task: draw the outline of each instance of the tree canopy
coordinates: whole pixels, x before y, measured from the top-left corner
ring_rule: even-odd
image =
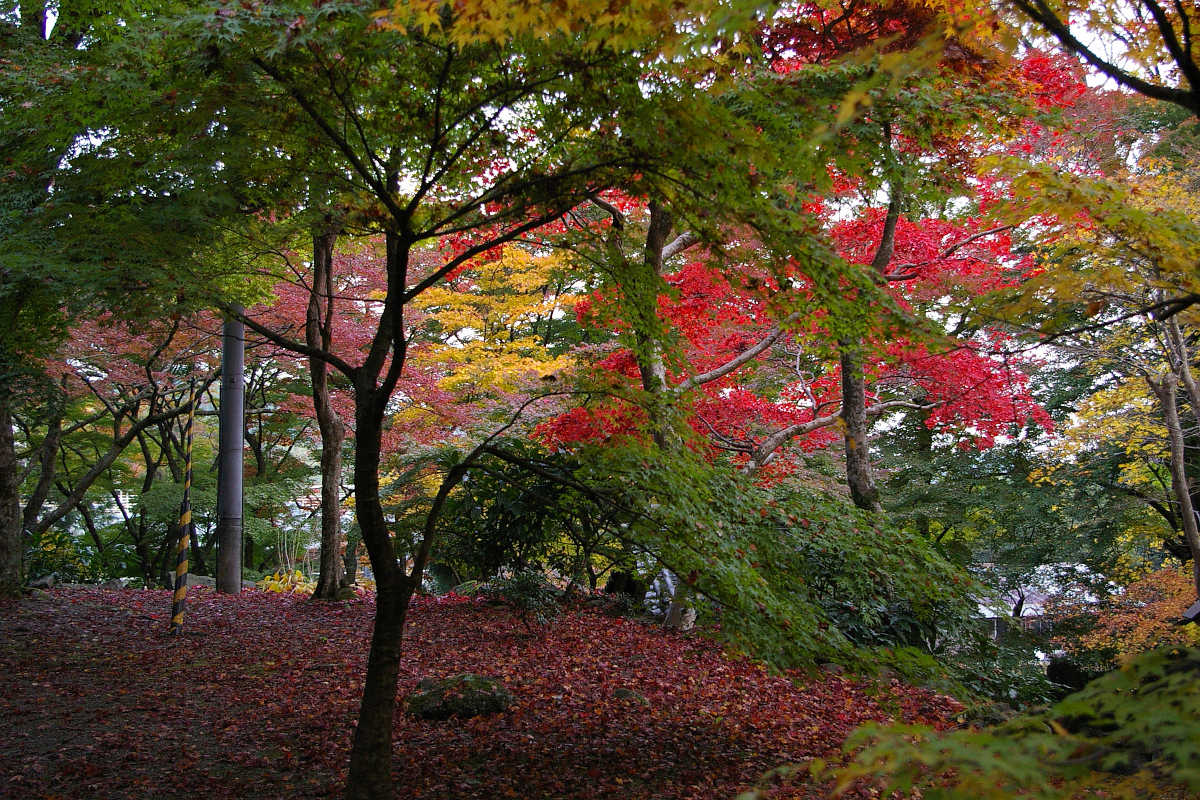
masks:
[[[294,589],[318,563],[317,597],[346,598],[361,568],[375,595],[375,619],[345,795],[352,798],[393,796],[392,734],[408,607],[437,580],[529,595],[601,585],[652,596],[671,627],[696,612],[733,648],[778,668],[875,662],[952,687],[1035,701],[1054,691],[1034,665],[1030,640],[980,635],[979,614],[1050,619],[1055,602],[1091,627],[1068,651],[1133,656],[1149,639],[1110,641],[1126,613],[1161,631],[1188,562],[1200,592],[1197,325],[1196,79],[1189,4],[1024,2],[597,3],[156,0],[105,3],[65,1],[0,9],[0,233],[0,589],[11,595],[36,571],[158,584],[184,531],[171,514],[186,483],[195,493],[194,564],[213,564],[211,474],[184,478],[211,450],[220,323],[233,318],[248,328],[246,578]],[[1118,597],[1173,577],[1171,601],[1130,605]],[[186,413],[199,413],[193,453],[181,427]]]

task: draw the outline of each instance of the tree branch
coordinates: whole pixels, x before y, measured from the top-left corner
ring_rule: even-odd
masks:
[[[87,491],[98,477],[111,466],[125,449],[144,429],[186,413],[194,403],[194,399],[189,402],[134,422],[126,433],[116,438],[108,449],[79,480],[68,496],[57,506],[34,524],[28,526],[28,530],[35,534],[43,533],[63,517],[82,500]],[[207,384],[212,382],[211,376],[206,378]]]
[[[799,313],[793,313],[772,329],[764,339],[727,362],[707,372],[688,378],[672,389],[676,394],[680,394],[698,386],[717,380],[731,373],[755,358],[773,345],[787,333],[783,325],[798,318]]]
[[[252,330],[274,344],[292,352],[327,362],[352,379],[358,369],[334,354],[318,348],[314,348],[295,340],[286,337],[274,331],[250,317],[243,312],[237,312],[231,304],[219,302],[215,306],[224,313],[242,322]]]
[[[1030,19],[1036,22],[1057,39],[1063,47],[1082,58],[1114,81],[1148,97],[1176,104],[1200,115],[1200,108],[1195,93],[1151,83],[1103,59],[1074,35],[1067,24],[1054,12],[1044,0],[1013,0],[1013,5]]]
[[[701,240],[695,233],[686,230],[675,239],[664,247],[662,253],[662,258],[666,260],[689,248]]]
[[[398,205],[395,199],[388,191],[382,180],[362,161],[346,139],[338,133],[303,92],[287,80],[281,71],[259,56],[253,56],[250,60],[265,73],[284,87],[310,118],[347,160],[351,166],[373,190],[376,197],[383,203],[398,222],[406,222],[409,218],[405,209]]]

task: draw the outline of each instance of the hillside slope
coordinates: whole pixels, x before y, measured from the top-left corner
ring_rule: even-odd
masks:
[[[370,598],[332,604],[254,591],[232,598],[197,589],[190,592],[185,636],[166,636],[169,593],[71,588],[44,593],[0,608],[0,672],[7,680],[0,701],[0,796],[152,798],[203,787],[207,798],[337,797],[344,777],[365,662],[372,609]],[[415,601],[407,637],[400,692],[408,693],[420,678],[470,671],[502,678],[517,698],[509,711],[488,718],[428,722],[397,715],[395,768],[402,798],[731,798],[777,764],[832,754],[852,729],[865,720],[948,721],[958,708],[947,698],[896,684],[864,684],[834,675],[775,677],[751,661],[726,657],[715,643],[700,636],[669,634],[652,625],[579,609],[530,635],[507,611],[456,597]],[[821,787],[803,786],[777,791],[777,797],[822,797]]]

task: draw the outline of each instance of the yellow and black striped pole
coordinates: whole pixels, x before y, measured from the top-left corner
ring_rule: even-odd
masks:
[[[182,632],[189,566],[188,555],[193,525],[190,504],[190,490],[192,479],[192,435],[195,415],[196,397],[194,383],[189,387],[189,408],[184,430],[185,463],[183,497],[181,502],[179,523],[180,536],[176,550],[176,565],[171,617],[169,632],[174,635]]]

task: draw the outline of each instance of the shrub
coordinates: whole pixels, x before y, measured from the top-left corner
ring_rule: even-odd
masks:
[[[512,608],[526,628],[532,630],[533,624],[545,625],[557,618],[561,610],[559,605],[560,591],[550,583],[541,573],[534,570],[519,570],[506,577],[498,576],[478,587],[479,593],[483,596],[501,601]]]
[[[26,543],[25,568],[29,577],[36,578],[54,573],[60,583],[83,583],[96,582],[108,577],[104,565],[85,549],[79,547],[69,534],[52,529],[31,537]]]
[[[993,728],[939,733],[924,725],[865,726],[846,741],[847,753],[865,746],[848,766],[827,771],[818,761],[809,766],[820,775],[836,777],[841,789],[863,778],[881,781],[888,791],[922,790],[924,797],[952,800],[1023,797],[1051,800],[1076,796],[1085,788],[1102,789],[1107,797],[1157,797],[1166,785],[1200,791],[1200,649],[1168,648],[1145,653],[1040,713],[1022,715]]]
[[[507,709],[513,702],[513,695],[496,679],[469,673],[462,673],[442,679],[425,678],[420,681],[416,690],[404,701],[407,713],[427,720],[443,720],[452,717],[473,717],[498,713]]]
[[[279,571],[256,582],[257,587],[266,591],[282,593],[293,593],[310,594],[316,589],[316,581],[306,576],[300,570],[286,571]]]

